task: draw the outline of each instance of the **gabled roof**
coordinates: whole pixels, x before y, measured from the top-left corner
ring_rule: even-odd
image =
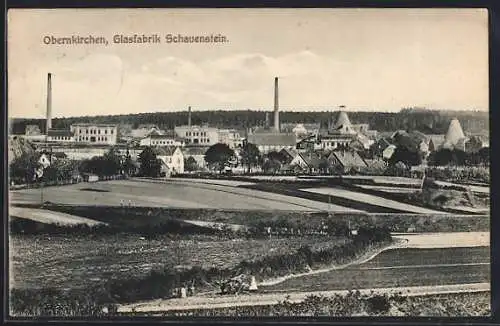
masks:
[[[367,165],[366,163],[357,152],[349,151],[333,151],[330,153],[330,157],[334,156],[339,163],[344,167],[366,167]]]
[[[63,136],[70,137],[74,136],[74,133],[69,130],[65,129],[49,129],[47,133],[48,136]]]
[[[308,167],[313,168],[318,168],[320,164],[322,159],[320,155],[315,152],[308,152],[304,153],[300,153],[298,154],[303,160],[307,165]]]
[[[296,146],[296,138],[295,134],[277,133],[258,133],[256,134],[249,134],[247,138],[248,142],[254,144],[258,146],[262,145],[281,146]]]
[[[298,153],[299,152],[294,149],[286,148],[284,148],[280,151],[287,155],[293,158],[298,154]]]

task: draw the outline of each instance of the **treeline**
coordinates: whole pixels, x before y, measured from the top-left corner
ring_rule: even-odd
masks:
[[[489,112],[473,111],[442,111],[405,109],[398,112],[348,112],[349,117],[352,123],[369,123],[371,128],[379,131],[410,130],[416,130],[430,134],[441,134],[446,132],[451,119],[455,117],[459,119],[465,131],[476,133],[481,133],[489,130]],[[134,129],[143,124],[154,124],[163,129],[172,129],[176,126],[187,124],[189,115],[185,112],[163,112],[149,113],[62,118],[56,118],[52,120],[53,128],[69,129],[70,125],[76,123],[99,123],[130,124]],[[264,126],[266,113],[272,110],[264,111],[246,110],[224,111],[192,111],[192,124],[208,123],[210,126],[242,129],[254,126]],[[281,123],[316,123],[320,122],[322,127],[326,128],[330,120],[336,121],[338,113],[335,109],[331,111],[305,112],[280,112]],[[10,127],[13,134],[24,134],[26,125],[34,124],[39,125],[41,130],[45,130],[46,119],[13,119]]]

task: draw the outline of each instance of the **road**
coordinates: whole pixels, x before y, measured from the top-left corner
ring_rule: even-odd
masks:
[[[212,309],[242,306],[254,306],[273,305],[283,301],[294,302],[300,302],[312,295],[327,297],[337,295],[346,295],[349,290],[336,290],[332,291],[315,291],[301,292],[271,293],[250,295],[205,297],[163,300],[156,300],[145,303],[139,303],[124,305],[118,307],[118,312],[124,313],[133,312],[145,312],[152,313],[157,312],[189,310],[194,309]],[[470,284],[413,287],[387,288],[374,288],[360,290],[361,294],[379,293],[382,294],[394,294],[398,293],[405,296],[432,295],[434,294],[484,292],[490,291],[490,283],[474,283]]]

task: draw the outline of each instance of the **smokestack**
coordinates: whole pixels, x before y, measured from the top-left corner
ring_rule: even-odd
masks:
[[[51,113],[52,105],[52,96],[51,91],[52,93],[51,77],[51,73],[48,73],[47,88],[47,98],[46,117],[46,133],[47,135],[50,128],[51,130],[52,126],[52,116],[51,118],[52,111]]]
[[[278,77],[275,77],[274,96],[274,125],[275,131],[279,133],[280,132],[279,121],[279,100],[278,81]]]
[[[191,127],[191,108],[189,105],[188,110],[188,126]]]

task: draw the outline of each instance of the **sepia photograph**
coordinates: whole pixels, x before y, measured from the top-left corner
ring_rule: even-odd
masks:
[[[482,317],[491,316],[490,195],[488,13],[486,9],[417,8],[221,9],[9,9],[7,19],[8,204],[8,312],[10,319],[152,317],[168,319],[199,317]]]

